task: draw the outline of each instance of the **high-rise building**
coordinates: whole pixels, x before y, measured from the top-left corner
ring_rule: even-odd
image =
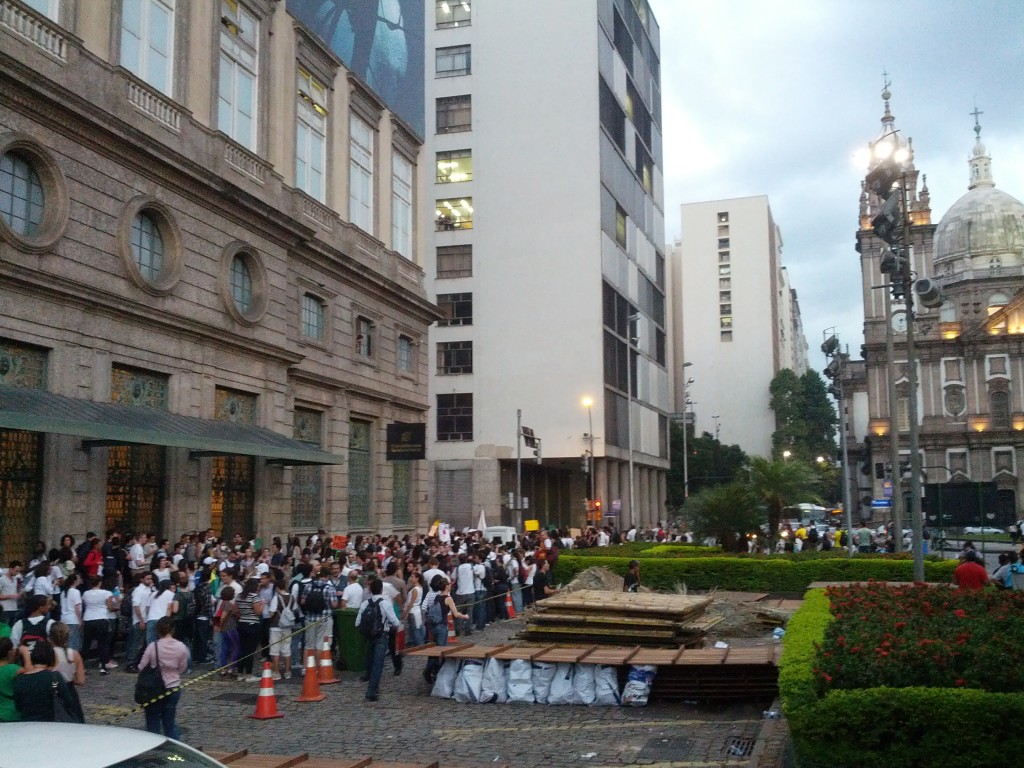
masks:
[[[322,527],[333,531],[422,530],[427,518],[424,462],[386,460],[386,427],[393,423],[424,423],[427,409],[425,360],[420,345],[438,314],[426,295],[419,261],[425,245],[413,181],[421,151],[422,91],[422,13],[382,19],[375,3],[342,19],[319,16],[312,0],[23,0],[0,1],[0,557],[27,559],[38,539],[53,545],[62,532],[148,531],[174,538],[183,531],[210,528],[227,536],[307,535]]]
[[[604,519],[651,522],[663,517],[668,450],[667,416],[671,406],[667,360],[663,226],[659,29],[646,0],[606,0],[486,2],[427,0],[426,60],[427,146],[437,170],[429,194],[435,223],[426,262],[431,294],[446,316],[430,333],[430,395],[434,412],[428,429],[436,516],[460,526],[475,524],[482,509],[491,523],[518,519],[516,488],[522,487],[523,518],[567,526],[589,519],[585,499],[601,500]],[[539,441],[542,463],[536,464],[533,449],[518,442],[517,411]]]
[[[690,363],[685,373],[675,379],[675,412],[686,417],[696,435],[705,432],[716,434],[722,442],[741,446],[749,454],[771,456],[775,418],[770,406],[769,384],[782,368],[789,368],[801,376],[807,369],[807,349],[796,295],[782,261],[783,240],[765,195],[681,205],[681,235],[671,252],[672,300],[677,326],[672,334],[676,364]]]

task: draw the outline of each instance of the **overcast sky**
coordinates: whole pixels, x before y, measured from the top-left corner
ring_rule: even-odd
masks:
[[[649,0],[661,27],[666,228],[668,243],[680,236],[679,207],[681,203],[766,194],[784,239],[783,257],[798,295],[813,368],[825,364],[818,350],[825,327],[838,326],[843,343],[859,358],[863,322],[858,255],[854,249],[860,182],[866,169],[853,158],[880,130],[882,72],[889,71],[896,127],[913,139],[916,167],[928,177],[934,224],[967,189],[967,158],[974,142],[972,111],[976,100],[997,187],[1024,200],[1024,3],[1017,0],[786,0],[770,3],[759,0]]]

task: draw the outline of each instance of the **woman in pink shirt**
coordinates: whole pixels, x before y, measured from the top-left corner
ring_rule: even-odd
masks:
[[[150,666],[158,667],[168,693],[156,701],[144,707],[147,730],[153,733],[161,734],[174,739],[180,739],[180,733],[176,723],[176,710],[180,696],[181,676],[187,669],[190,655],[187,646],[173,637],[174,623],[171,617],[165,616],[157,621],[157,628],[158,639],[147,646],[139,664],[140,669]]]

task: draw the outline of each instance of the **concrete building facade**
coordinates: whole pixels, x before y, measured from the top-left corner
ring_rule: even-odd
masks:
[[[676,413],[688,412],[694,433],[717,433],[721,442],[739,445],[748,453],[770,457],[775,422],[770,403],[769,383],[782,368],[791,368],[800,376],[807,368],[807,345],[799,315],[799,305],[782,260],[782,235],[775,222],[766,195],[681,205],[681,236],[671,251],[672,295],[676,326],[672,333],[676,366],[689,361],[686,373],[675,379],[674,396]],[[694,384],[684,385],[692,376]]]
[[[667,415],[671,408],[667,359],[663,227],[659,31],[646,0],[588,0],[579,2],[447,3],[426,0],[427,146],[437,170],[427,202],[434,224],[425,265],[431,294],[447,317],[431,330],[429,439],[435,515],[459,526],[475,524],[482,509],[488,522],[535,518],[554,525],[577,526],[589,518],[584,501],[591,496],[601,501],[605,518],[620,524],[663,519],[667,463]],[[542,463],[536,464],[533,449],[520,443],[516,413],[539,440]],[[629,464],[632,456],[634,508],[629,507]],[[516,488],[521,484],[525,510],[516,510]]]
[[[386,462],[385,434],[388,423],[422,423],[426,417],[426,359],[420,348],[438,314],[426,295],[420,262],[426,246],[416,187],[421,144],[416,132],[283,3],[272,0],[0,0],[0,409],[0,558],[25,557],[38,538],[52,545],[63,532],[147,530],[171,536],[192,528],[263,537],[315,531],[415,531],[426,524],[426,475],[421,462]]]

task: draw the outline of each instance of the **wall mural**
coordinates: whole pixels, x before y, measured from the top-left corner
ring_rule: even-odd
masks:
[[[422,138],[424,134],[424,37],[425,21],[423,0],[287,0],[287,8],[290,14],[304,24],[380,97],[382,101]]]

